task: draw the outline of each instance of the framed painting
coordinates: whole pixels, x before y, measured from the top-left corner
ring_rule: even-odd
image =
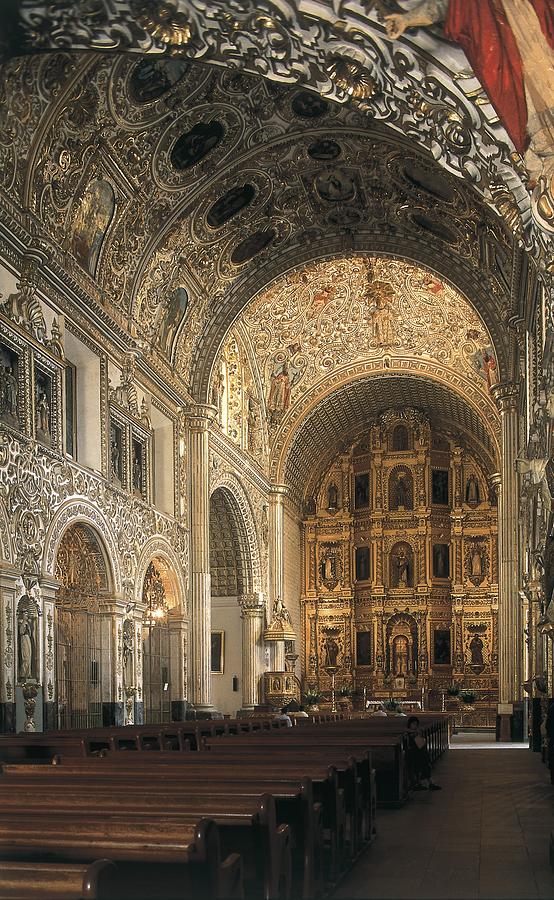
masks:
[[[211,674],[223,674],[224,670],[224,647],[225,631],[211,631]]]

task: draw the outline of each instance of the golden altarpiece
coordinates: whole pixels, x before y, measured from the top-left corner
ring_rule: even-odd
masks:
[[[497,539],[497,509],[491,475],[480,462],[478,453],[442,433],[418,410],[387,410],[322,474],[315,494],[306,501],[303,525],[303,594],[304,668],[307,684],[326,694],[331,688],[331,673],[335,669],[337,689],[348,686],[360,697],[422,700],[432,708],[441,708],[451,683],[476,692],[481,700],[470,716],[473,725],[490,725],[498,687],[497,613],[498,609]]]

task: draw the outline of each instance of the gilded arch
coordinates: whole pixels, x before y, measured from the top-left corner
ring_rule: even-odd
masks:
[[[42,574],[54,577],[57,551],[64,534],[71,525],[81,523],[89,526],[94,533],[104,557],[104,561],[109,584],[109,590],[119,594],[122,590],[122,580],[116,540],[108,520],[99,510],[86,500],[70,500],[59,508],[53,518],[45,537],[42,565]]]
[[[188,606],[187,599],[185,574],[178,558],[170,544],[163,537],[155,536],[147,541],[142,550],[137,563],[134,591],[135,602],[142,602],[142,597],[144,578],[148,565],[153,559],[161,557],[167,562],[175,587],[177,603],[175,607],[182,613],[186,615]]]

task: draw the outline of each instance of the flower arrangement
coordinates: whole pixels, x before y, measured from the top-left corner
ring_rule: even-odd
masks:
[[[469,690],[465,690],[460,693],[460,699],[464,704],[469,705],[473,705],[476,699],[476,695],[473,691]]]

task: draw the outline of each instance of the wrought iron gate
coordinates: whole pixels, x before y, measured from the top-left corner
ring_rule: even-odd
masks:
[[[168,622],[150,626],[146,624],[143,629],[143,691],[145,724],[156,724],[171,721],[170,690],[170,636]]]
[[[111,695],[111,618],[84,610],[57,607],[55,614],[56,670],[58,710],[58,728],[65,729],[94,727],[103,725],[102,700],[109,700]]]

